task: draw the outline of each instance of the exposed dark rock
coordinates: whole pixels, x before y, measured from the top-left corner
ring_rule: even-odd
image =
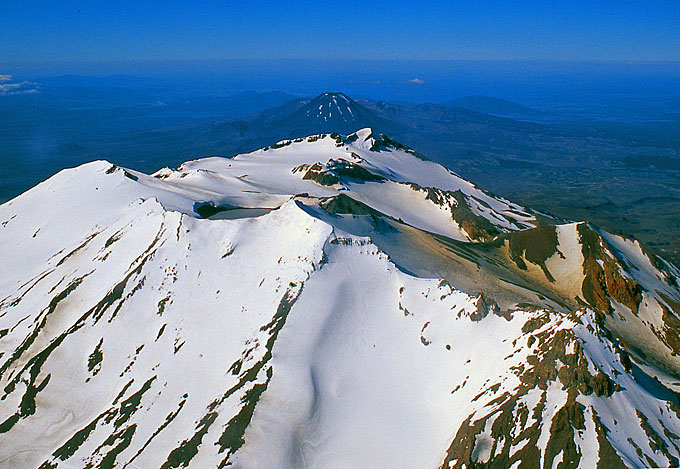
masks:
[[[307,169],[302,179],[312,180],[321,185],[330,186],[337,184],[343,181],[352,181],[356,182],[367,181],[379,182],[384,180],[385,178],[379,175],[372,173],[361,166],[347,161],[343,159],[331,160],[324,165],[317,162],[310,166],[304,165],[294,168],[292,172],[296,172]]]
[[[453,191],[447,191],[432,187],[423,187],[414,183],[409,184],[414,190],[426,193],[426,200],[430,200],[437,205],[448,208],[452,214],[452,218],[465,232],[472,240],[481,241],[490,241],[502,232],[497,227],[487,219],[474,213],[471,209],[469,205],[467,196],[459,190]]]
[[[549,281],[554,282],[555,280],[547,268],[545,262],[556,253],[558,253],[558,240],[555,226],[548,225],[544,225],[535,228],[511,233],[506,235],[508,241],[510,257],[520,269],[526,270],[527,266],[524,260],[540,266]]]
[[[642,299],[642,289],[636,281],[629,277],[622,275],[621,271],[625,270],[622,264],[612,254],[603,238],[585,223],[580,223],[577,228],[579,233],[584,260],[583,271],[585,278],[582,285],[583,297],[592,307],[603,313],[607,314],[612,311],[609,297],[629,307],[634,314],[638,313],[639,304]]]
[[[232,209],[233,208],[221,205],[216,206],[213,202],[195,202],[193,208],[194,212],[202,218],[209,218],[214,215],[218,213]]]
[[[501,310],[497,303],[491,298],[484,294],[479,294],[476,300],[476,311],[470,315],[470,319],[474,321],[480,321],[491,313],[497,315],[501,315]]]

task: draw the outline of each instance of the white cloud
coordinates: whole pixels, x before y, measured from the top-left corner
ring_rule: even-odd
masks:
[[[425,84],[425,81],[419,78],[414,78],[405,82],[407,83],[405,84],[421,85]]]
[[[7,84],[4,84],[0,85],[0,92],[8,92],[19,88],[22,86],[21,83],[11,83]]]
[[[12,75],[4,74],[0,74],[0,96],[31,94],[38,93],[39,91],[37,83],[26,81],[10,83],[13,79]]]

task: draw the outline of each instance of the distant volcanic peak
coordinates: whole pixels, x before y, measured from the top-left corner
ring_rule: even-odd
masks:
[[[327,92],[319,95],[312,101],[321,100],[332,101],[334,100],[348,105],[356,102],[343,93],[339,92]]]
[[[328,121],[332,119],[338,120],[342,120],[346,122],[352,122],[358,120],[358,104],[342,93],[323,93],[311,101],[307,106],[306,115],[310,117],[315,117]]]
[[[263,125],[263,133],[270,134],[277,139],[281,137],[302,137],[306,135],[312,135],[338,133],[344,135],[348,135],[362,128],[369,127],[378,128],[382,131],[389,131],[394,129],[393,125],[388,121],[379,117],[372,111],[342,93],[334,93],[328,92],[317,96],[312,99],[295,100],[268,113],[260,114],[260,121]]]

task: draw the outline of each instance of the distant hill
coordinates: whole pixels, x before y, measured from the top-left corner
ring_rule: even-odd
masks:
[[[442,104],[448,107],[461,108],[487,114],[503,116],[533,116],[542,115],[541,111],[527,107],[513,101],[485,96],[469,96],[459,99],[448,101]]]
[[[370,127],[382,131],[387,131],[394,128],[394,124],[387,119],[378,116],[371,110],[342,93],[332,93],[328,92],[311,99],[297,99],[284,104],[276,108],[263,111],[251,124],[260,125],[270,132],[278,133],[284,138],[297,137],[312,134],[337,132],[347,134],[351,133],[362,128]]]

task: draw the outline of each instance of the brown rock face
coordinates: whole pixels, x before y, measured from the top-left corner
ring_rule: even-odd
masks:
[[[530,229],[508,234],[510,257],[520,269],[525,270],[527,269],[524,259],[541,267],[548,280],[553,283],[555,280],[544,263],[558,251],[558,240],[555,226],[549,225],[545,225]]]
[[[611,253],[602,237],[584,223],[578,226],[584,261],[583,271],[585,276],[582,286],[583,297],[591,306],[606,314],[612,312],[609,297],[629,307],[633,313],[637,314],[642,295],[642,290],[640,286],[634,279],[623,276],[621,272],[624,268]]]
[[[544,467],[550,467],[559,453],[563,452],[561,467],[577,467],[582,457],[575,444],[576,435],[585,429],[585,407],[576,400],[579,395],[610,396],[618,390],[618,385],[602,372],[590,373],[585,352],[571,329],[544,328],[550,321],[550,312],[526,322],[523,330],[528,336],[528,343],[533,345],[534,352],[527,357],[527,367],[515,370],[521,382],[515,393],[505,392],[485,405],[483,413],[473,413],[463,422],[447,451],[442,468],[482,467],[495,468],[505,468],[519,462],[519,468],[532,468],[541,467],[541,456],[538,442],[543,426],[547,425],[551,431],[545,450]],[[598,467],[626,467],[606,438],[608,430],[602,423],[597,415],[592,415],[601,449]],[[548,388],[557,378],[568,395],[565,403],[548,423],[541,420],[546,406]],[[491,420],[490,440],[486,444],[491,445],[490,459],[486,462],[478,460],[479,452],[476,447],[480,443],[479,436]],[[522,398],[535,388],[544,391],[534,409],[527,408]],[[493,385],[480,394],[491,392]]]
[[[459,224],[471,239],[477,241],[490,241],[502,232],[488,220],[486,218],[476,215],[470,208],[466,195],[459,190],[453,191],[448,191],[432,187],[423,187],[414,183],[409,184],[413,190],[426,193],[426,199],[440,206],[449,208],[452,214],[452,219]]]

